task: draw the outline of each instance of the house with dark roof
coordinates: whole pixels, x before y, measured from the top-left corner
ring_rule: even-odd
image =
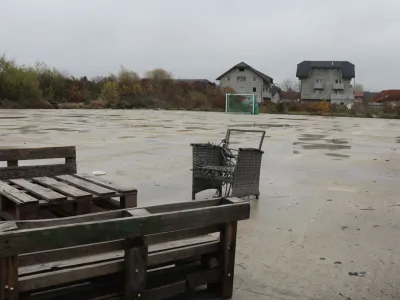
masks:
[[[255,69],[249,65],[243,62],[241,62],[228,70],[215,79],[220,82],[221,87],[229,87],[233,89],[238,93],[245,94],[253,94],[257,96],[257,102],[263,102],[263,100],[271,100],[272,95],[270,90],[273,85],[273,78]]]
[[[332,103],[346,105],[354,101],[353,81],[355,77],[355,65],[347,61],[303,61],[297,65],[297,70],[296,75],[301,82],[300,92],[302,101],[307,101],[312,102],[325,100]]]

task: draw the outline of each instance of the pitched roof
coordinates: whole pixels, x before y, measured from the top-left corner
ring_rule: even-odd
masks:
[[[377,102],[396,101],[400,101],[400,90],[384,90],[382,91],[376,95],[375,96],[372,100],[372,101]]]
[[[345,79],[351,79],[355,77],[355,65],[347,61],[303,61],[297,65],[297,69],[296,76],[299,78],[307,78],[313,68],[320,69],[340,69],[342,73],[342,77]]]
[[[241,62],[230,69],[218,77],[216,80],[220,80],[221,78],[233,70],[239,68],[247,69],[252,71],[258,75],[265,81],[269,83],[273,83],[273,79],[267,75],[255,69],[249,65],[243,62]]]

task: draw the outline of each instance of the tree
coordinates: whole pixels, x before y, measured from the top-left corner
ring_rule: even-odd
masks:
[[[171,73],[166,71],[166,70],[159,68],[146,72],[146,73],[145,77],[152,80],[157,81],[167,80],[171,80],[173,77]]]
[[[354,90],[357,91],[364,91],[364,88],[362,84],[358,83],[354,85]]]
[[[289,78],[285,78],[280,84],[276,85],[281,89],[286,92],[299,92],[300,90],[300,85],[298,80],[294,80]]]

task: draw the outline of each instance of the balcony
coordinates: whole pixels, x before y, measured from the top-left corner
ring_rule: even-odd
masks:
[[[344,83],[334,83],[332,88],[334,89],[332,90],[344,90]]]
[[[321,82],[318,82],[314,83],[314,89],[319,90],[323,90],[324,88],[323,83]]]

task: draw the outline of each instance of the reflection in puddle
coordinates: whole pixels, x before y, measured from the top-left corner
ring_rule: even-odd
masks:
[[[297,121],[308,120],[310,119],[302,118],[271,118],[271,120],[275,119],[284,120],[295,120]]]
[[[342,158],[348,158],[351,156],[343,154],[331,153],[326,153],[325,155],[333,157]]]
[[[302,141],[306,141],[321,140],[325,137],[327,136],[325,135],[308,134],[302,134],[302,138],[301,136],[298,140]]]
[[[397,138],[397,143],[400,143],[400,136],[398,137]]]
[[[271,123],[263,124],[253,123],[251,124],[240,124],[228,125],[228,127],[254,127],[263,128],[280,127],[294,127],[294,125],[284,124],[279,124]]]

